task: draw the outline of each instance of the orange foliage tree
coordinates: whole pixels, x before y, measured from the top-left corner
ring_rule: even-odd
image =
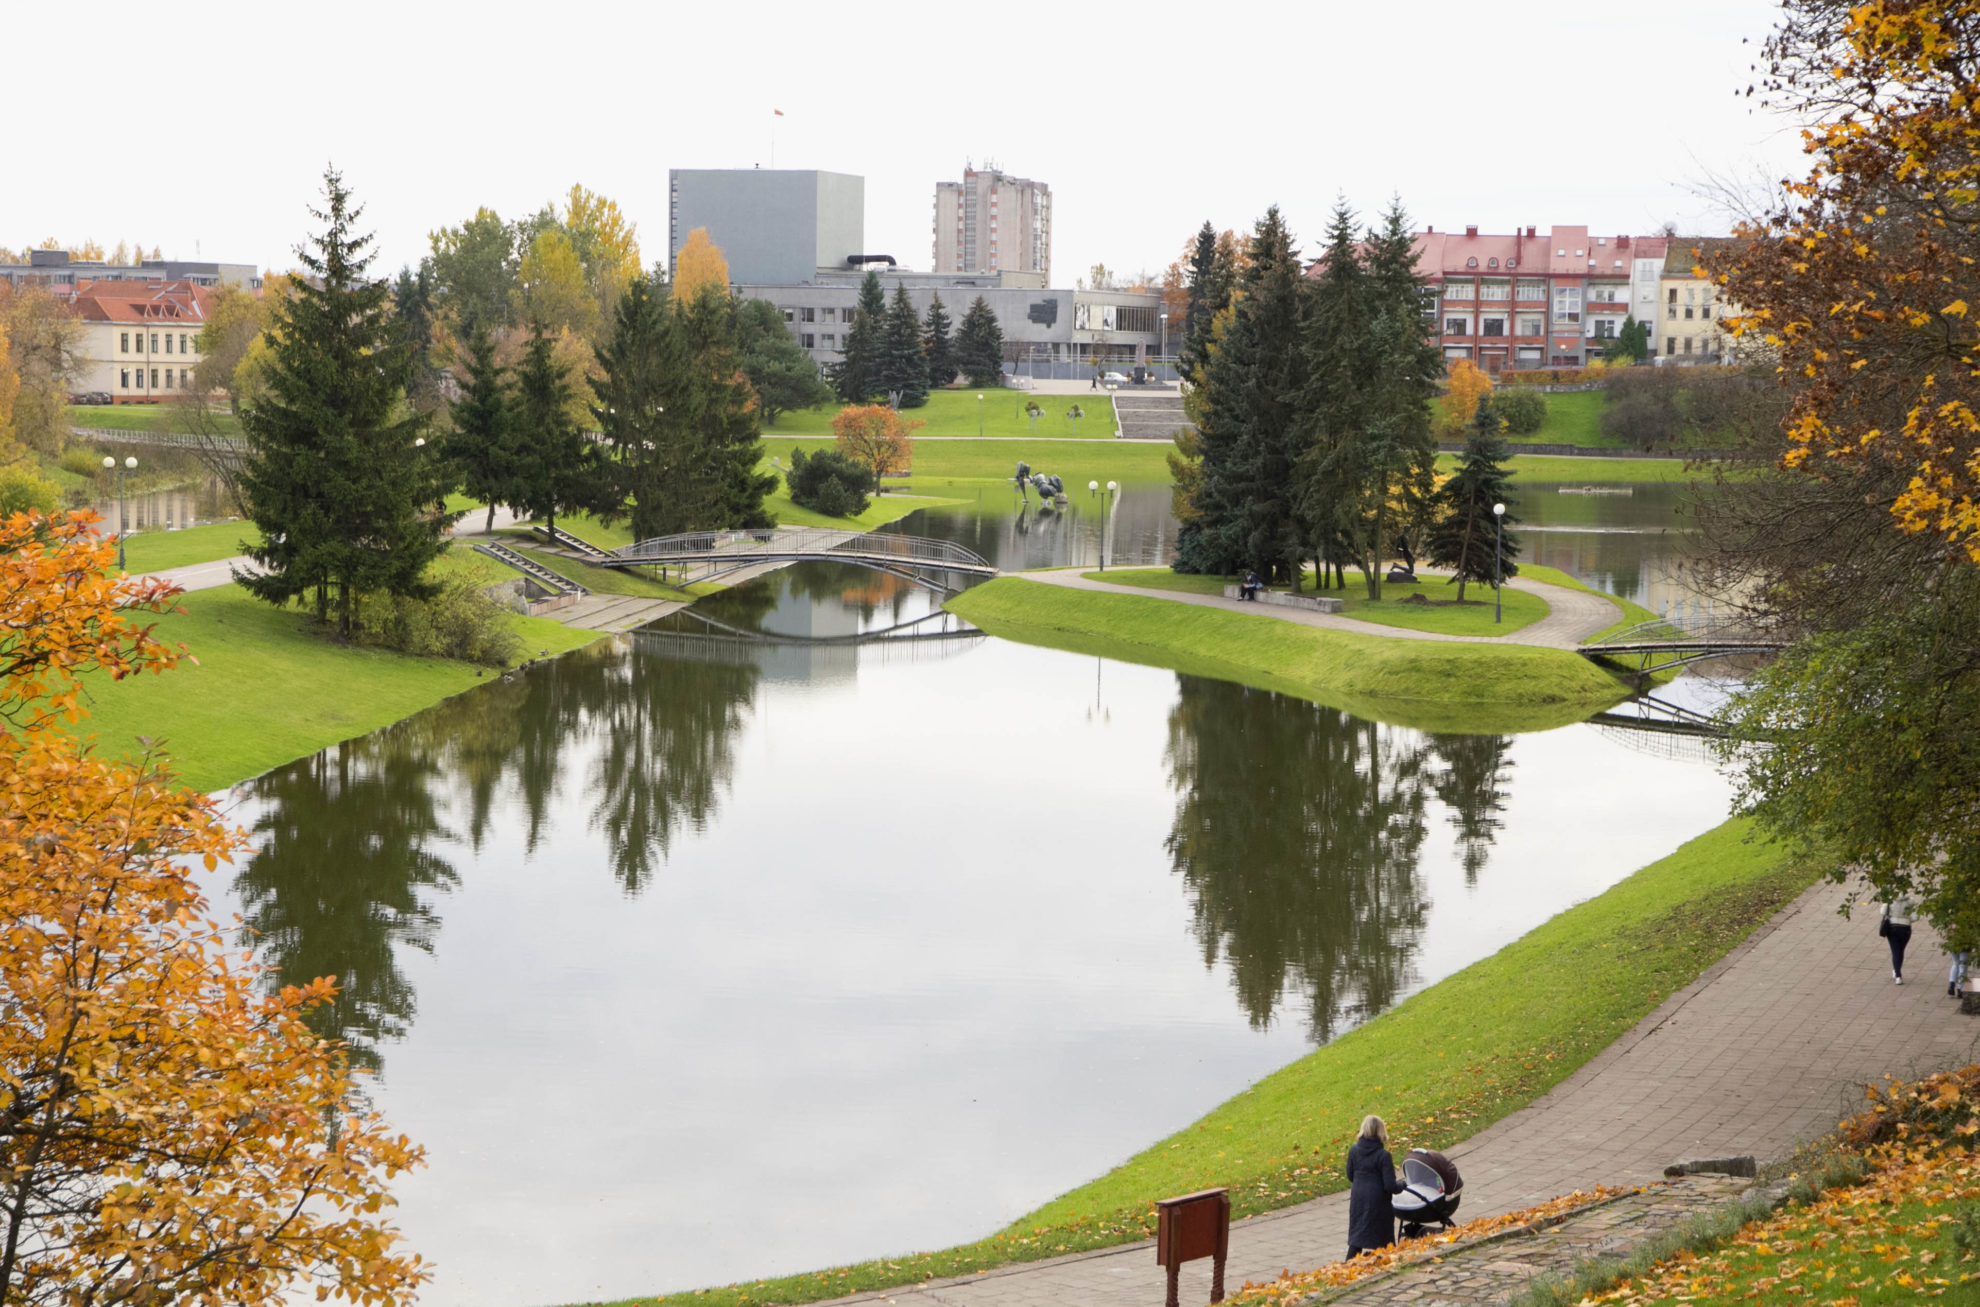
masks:
[[[906,474],[911,469],[913,454],[912,433],[924,425],[924,421],[903,419],[899,413],[885,405],[844,406],[833,420],[833,429],[840,451],[872,472],[877,490],[881,476]]]
[[[1437,434],[1447,439],[1460,439],[1471,424],[1481,401],[1492,393],[1494,387],[1491,378],[1468,359],[1460,359],[1450,368],[1446,392],[1439,402],[1435,426]]]
[[[1904,531],[1937,533],[1980,562],[1980,130],[1980,92],[1972,77],[1980,58],[1980,11],[1967,0],[1791,0],[1767,51],[1767,98],[1819,121],[1803,135],[1813,165],[1806,179],[1786,187],[1780,212],[1743,232],[1747,239],[1707,261],[1707,268],[1741,310],[1734,329],[1773,347],[1790,396],[1784,464],[1821,476],[1828,461],[1887,460],[1909,476],[1889,507]]]
[[[390,1202],[382,1181],[421,1161],[421,1152],[360,1105],[341,1049],[311,1034],[301,1015],[335,991],[329,978],[266,995],[261,967],[229,954],[191,869],[213,870],[244,844],[201,795],[174,787],[151,744],[137,761],[106,760],[67,726],[79,718],[80,677],[165,671],[179,660],[135,615],[169,609],[175,587],[112,573],[115,550],[95,536],[91,513],[50,520],[20,514],[0,525],[0,1011],[0,1304],[282,1303],[299,1281],[354,1303],[404,1300],[428,1276],[419,1258],[393,1251],[398,1235],[376,1214]]]
[[[726,295],[729,287],[729,269],[720,247],[714,244],[706,228],[697,227],[690,232],[675,261],[674,298],[683,304],[692,303],[706,286],[716,288]]]

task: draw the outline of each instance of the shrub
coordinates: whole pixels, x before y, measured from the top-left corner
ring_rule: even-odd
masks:
[[[356,632],[357,642],[416,655],[448,658],[490,666],[504,666],[514,661],[522,651],[521,641],[507,621],[507,611],[484,592],[483,585],[470,577],[448,576],[438,594],[426,601],[387,594],[365,595],[360,602]]]
[[[1527,435],[1539,431],[1544,424],[1549,402],[1544,394],[1532,388],[1515,387],[1506,389],[1495,397],[1494,404],[1495,410],[1504,421],[1506,432],[1515,435]]]
[[[80,477],[93,478],[102,471],[101,456],[95,451],[79,448],[73,448],[64,452],[58,461],[63,470]]]
[[[794,449],[787,480],[794,503],[828,516],[851,517],[864,511],[868,503],[868,495],[875,487],[874,477],[868,469],[836,450],[826,449],[808,457],[801,448]]]
[[[0,520],[12,517],[15,513],[36,512],[45,516],[54,513],[62,502],[58,487],[37,475],[30,467],[19,464],[0,467]]]

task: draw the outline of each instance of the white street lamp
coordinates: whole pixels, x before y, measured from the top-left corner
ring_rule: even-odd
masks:
[[[1503,518],[1506,506],[1502,501],[1493,505],[1493,511],[1497,528],[1495,540],[1495,625],[1502,621],[1503,539]]]

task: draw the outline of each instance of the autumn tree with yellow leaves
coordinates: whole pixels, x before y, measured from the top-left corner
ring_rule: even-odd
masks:
[[[170,609],[175,588],[114,573],[115,550],[96,534],[93,514],[75,514],[49,521],[20,514],[0,525],[0,911],[0,1303],[11,1304],[284,1303],[298,1287],[356,1303],[406,1302],[428,1273],[379,1214],[391,1202],[384,1181],[421,1162],[422,1152],[361,1105],[340,1047],[312,1035],[302,1014],[335,992],[329,977],[267,994],[261,967],[230,954],[190,867],[212,871],[244,846],[206,798],[177,786],[153,742],[133,760],[107,758],[75,733],[82,679],[167,671],[184,655],[162,643],[142,616]]]
[[[690,232],[675,260],[673,291],[675,299],[683,304],[693,302],[704,287],[714,287],[726,294],[730,283],[728,264],[718,245],[714,244],[706,228],[697,227]]]

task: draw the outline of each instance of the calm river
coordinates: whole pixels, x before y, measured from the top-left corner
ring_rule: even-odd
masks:
[[[413,719],[237,787],[228,800],[259,849],[224,892],[287,978],[342,975],[347,995],[323,1022],[378,1071],[373,1094],[392,1121],[430,1149],[430,1167],[398,1185],[402,1229],[438,1269],[431,1304],[554,1304],[673,1290],[973,1239],[1083,1182],[1353,1024],[1493,950],[1724,818],[1729,787],[1703,762],[1655,756],[1588,725],[1511,737],[1426,735],[1234,685],[968,635],[879,644],[818,643],[913,622],[923,635],[957,631],[923,593],[867,571],[814,565],[787,569],[662,623],[489,684]],[[1528,554],[1650,600],[1663,580],[1675,493],[1570,497],[1527,487],[1529,535]],[[1023,513],[989,494],[984,503],[918,514],[902,528],[964,540],[1006,565],[1098,559],[1098,512]],[[1118,509],[1109,561],[1156,563],[1174,536],[1164,488],[1129,492]]]

